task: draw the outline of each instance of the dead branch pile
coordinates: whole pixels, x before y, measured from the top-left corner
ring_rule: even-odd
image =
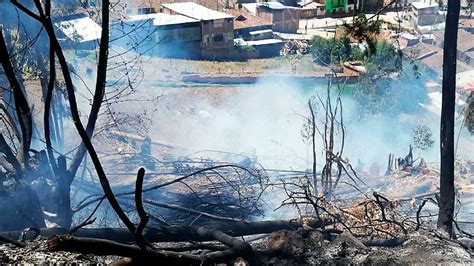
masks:
[[[309,44],[307,41],[297,40],[290,40],[285,43],[285,44],[280,52],[281,56],[294,55],[303,55],[307,53],[309,48]]]

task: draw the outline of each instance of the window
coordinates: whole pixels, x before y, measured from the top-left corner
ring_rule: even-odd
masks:
[[[216,42],[223,42],[224,40],[224,35],[220,33],[221,34],[215,34],[213,37],[213,41]]]

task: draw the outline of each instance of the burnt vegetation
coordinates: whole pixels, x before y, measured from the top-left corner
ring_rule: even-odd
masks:
[[[68,62],[54,29],[51,1],[34,0],[29,6],[20,1],[7,1],[22,27],[5,22],[0,30],[0,47],[1,75],[7,79],[0,91],[11,96],[0,102],[0,120],[2,125],[0,139],[0,197],[4,203],[0,209],[0,241],[22,248],[36,238],[47,237],[47,252],[71,252],[101,256],[111,255],[127,258],[119,262],[140,265],[154,259],[166,265],[204,265],[222,263],[274,264],[276,257],[287,263],[311,263],[305,258],[321,256],[314,263],[346,263],[356,250],[377,247],[395,248],[405,243],[417,231],[429,232],[438,239],[472,249],[472,240],[458,241],[456,237],[472,238],[472,234],[454,226],[454,176],[453,138],[442,138],[441,191],[431,194],[421,194],[408,199],[391,199],[374,190],[358,175],[356,168],[344,154],[346,137],[341,96],[345,88],[334,74],[330,76],[325,94],[312,97],[307,103],[308,110],[303,136],[311,145],[312,170],[303,172],[293,171],[291,179],[283,175],[275,177],[254,158],[242,156],[239,164],[202,158],[184,157],[161,161],[152,156],[151,148],[169,148],[165,143],[154,143],[150,138],[132,136],[122,130],[126,124],[138,131],[146,129],[147,118],[137,118],[112,112],[111,104],[120,102],[121,95],[133,92],[133,61],[122,61],[123,80],[110,84],[107,75],[119,67],[110,63],[113,56],[109,49],[110,1],[102,0],[100,18],[102,29],[96,56],[95,87],[89,88],[92,97],[87,106],[89,111],[86,115],[80,111],[73,69]],[[402,158],[389,157],[386,175],[401,171],[412,174],[428,171],[427,166],[413,157],[411,146],[408,155]],[[263,195],[278,195],[273,199],[280,202],[278,209],[296,213],[293,220],[264,220],[266,205]],[[97,145],[132,144],[130,138],[141,144],[138,152],[98,153]],[[440,208],[439,227],[446,235],[432,230],[423,208],[430,204]],[[415,132],[415,148],[423,149],[433,144],[429,130],[420,126]],[[365,38],[362,31],[376,31],[376,28],[360,29],[368,18],[360,17],[355,21],[361,25],[346,25],[357,37]],[[33,98],[27,75],[34,75],[40,82],[41,94],[39,102]],[[112,171],[122,172],[134,184],[112,186],[110,176],[117,174]],[[75,140],[64,133],[65,128],[71,130],[80,138],[73,151],[63,151],[63,143]],[[333,260],[318,253],[323,245],[339,245]],[[443,130],[451,136],[449,124],[453,118],[443,113]],[[317,142],[323,143],[323,155],[318,159]],[[44,47],[38,51],[29,49],[40,41]],[[31,31],[21,28],[38,29],[38,36],[31,36]],[[100,124],[101,117],[113,124]],[[322,61],[340,60],[329,57]],[[324,166],[318,170],[317,161]],[[257,242],[264,237],[268,242]]]

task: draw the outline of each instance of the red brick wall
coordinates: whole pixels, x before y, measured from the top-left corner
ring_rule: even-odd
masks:
[[[256,14],[257,16],[265,19],[272,22],[273,24],[273,14],[266,9],[261,8],[257,8],[257,12]]]
[[[225,49],[233,47],[233,18],[216,20],[209,21],[205,21],[201,22],[202,30],[202,38],[203,36],[202,45],[203,49],[210,49],[223,48]]]
[[[295,33],[299,27],[299,20],[301,12],[299,9],[290,9],[276,10],[272,10],[265,8],[257,8],[257,16],[258,16],[271,21],[273,25],[272,29],[275,31],[291,33]]]

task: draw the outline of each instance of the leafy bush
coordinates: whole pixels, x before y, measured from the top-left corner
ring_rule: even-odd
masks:
[[[374,67],[386,72],[395,72],[401,70],[402,64],[403,55],[401,50],[396,48],[393,44],[387,41],[383,40],[378,42],[376,46],[375,51],[372,55],[368,56],[367,62],[373,65]]]
[[[318,36],[316,36],[310,41],[311,47],[311,52],[316,61],[325,65],[332,64],[337,64],[344,61],[351,60],[363,60],[364,54],[361,49],[357,46],[351,45],[350,39],[345,36],[337,38],[330,39],[326,39]]]
[[[430,128],[426,126],[422,125],[417,125],[412,131],[412,136],[414,147],[419,149],[421,150],[425,150],[431,147],[434,143],[432,133]]]

